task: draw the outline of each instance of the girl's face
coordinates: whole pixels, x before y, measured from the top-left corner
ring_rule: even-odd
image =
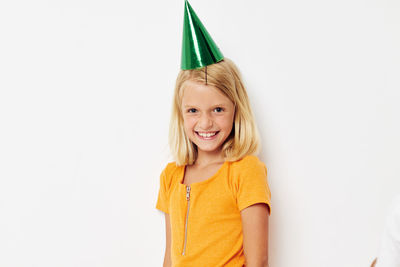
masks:
[[[184,121],[185,132],[189,139],[197,146],[199,154],[203,152],[210,153],[220,153],[224,142],[230,134],[233,126],[235,110],[234,104],[230,100],[229,98],[213,86],[207,85],[198,82],[187,80],[183,85],[183,92],[181,108]]]

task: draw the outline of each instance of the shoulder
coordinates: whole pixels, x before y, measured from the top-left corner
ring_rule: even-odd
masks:
[[[266,170],[266,166],[265,165],[257,156],[252,155],[248,155],[237,161],[231,162],[231,165],[233,169],[244,170]]]
[[[163,170],[164,173],[169,173],[173,172],[177,169],[178,169],[179,166],[176,165],[176,162],[170,162],[168,163],[167,163]]]
[[[253,181],[258,178],[264,180],[267,176],[267,169],[265,164],[256,156],[252,155],[248,155],[239,160],[230,163],[230,175],[233,182],[239,182],[248,180]]]
[[[177,177],[178,172],[184,168],[184,166],[179,166],[175,163],[177,162],[169,162],[164,168],[161,173],[160,178],[162,183],[164,183],[168,185],[170,185],[174,178],[175,177]]]

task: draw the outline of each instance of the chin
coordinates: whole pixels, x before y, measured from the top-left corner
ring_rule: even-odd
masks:
[[[208,146],[200,145],[196,144],[197,149],[202,151],[205,152],[215,152],[222,149],[222,144],[217,146]]]
[[[197,147],[198,149],[199,150],[203,152],[211,152],[209,153],[214,152],[215,152],[219,150],[221,149],[215,148],[211,148],[207,149],[209,148],[204,148],[204,149],[200,147],[201,148]]]

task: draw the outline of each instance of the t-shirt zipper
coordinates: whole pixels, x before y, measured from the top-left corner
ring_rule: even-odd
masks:
[[[187,232],[188,220],[190,204],[190,186],[186,186],[186,191],[187,209],[186,217],[185,228],[184,245],[182,255],[183,256],[185,255],[187,239]]]

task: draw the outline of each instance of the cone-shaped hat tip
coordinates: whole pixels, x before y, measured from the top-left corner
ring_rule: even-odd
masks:
[[[185,0],[184,20],[183,31],[182,48],[181,69],[194,69],[199,68],[213,64],[223,60],[223,55],[198,17],[187,0]]]

